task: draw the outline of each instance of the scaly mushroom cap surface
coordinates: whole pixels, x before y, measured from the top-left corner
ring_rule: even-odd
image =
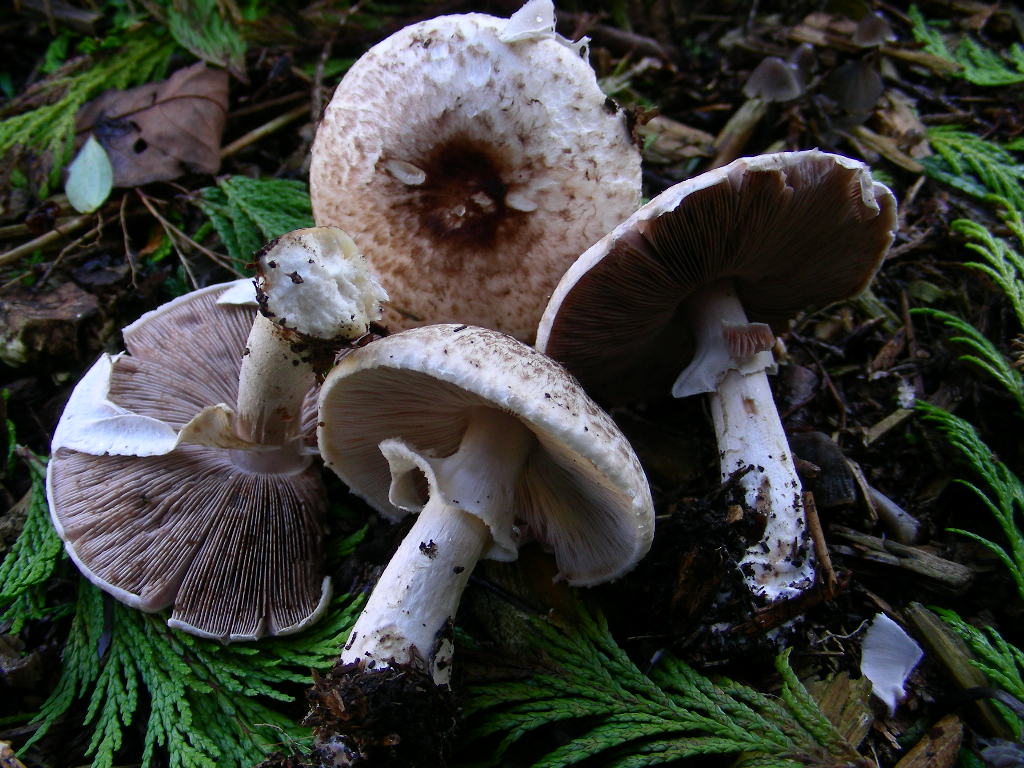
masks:
[[[537,345],[576,375],[592,395],[612,402],[663,396],[692,357],[694,344],[687,304],[703,286],[730,278],[750,321],[768,324],[776,332],[783,332],[797,312],[854,296],[866,288],[895,236],[896,204],[888,188],[872,180],[867,166],[848,158],[810,150],[743,158],[674,186],[645,205],[587,251],[569,268],[552,295],[538,328]]]
[[[556,38],[552,29],[527,30],[520,24],[479,13],[441,17],[406,27],[372,48],[349,69],[327,108],[313,145],[310,175],[314,216],[318,224],[339,226],[351,234],[392,296],[383,320],[392,330],[437,322],[462,322],[494,328],[531,342],[544,304],[562,273],[577,256],[640,205],[640,158],[623,113],[599,90],[593,70],[577,51]]]
[[[648,551],[653,535],[653,507],[649,487],[637,457],[610,417],[594,403],[560,365],[526,345],[494,330],[447,324],[408,330],[373,342],[348,354],[327,377],[321,389],[319,443],[324,462],[357,494],[390,519],[397,520],[407,513],[389,502],[391,472],[379,445],[396,437],[428,456],[450,456],[458,447],[472,410],[482,407],[494,408],[518,418],[537,438],[516,484],[513,505],[520,534],[541,542],[554,552],[562,577],[579,586],[613,579],[629,570]],[[516,532],[491,530],[494,543],[488,557],[513,560],[518,542]]]
[[[277,460],[273,452],[253,452],[240,441],[237,449],[175,443],[174,436],[200,411],[213,404],[236,402],[241,358],[256,311],[252,281],[239,281],[189,293],[147,314],[123,330],[128,355],[103,356],[75,389],[55,434],[47,481],[51,516],[70,556],[89,580],[128,605],[151,612],[174,605],[170,625],[204,636],[234,641],[297,631],[319,617],[331,591],[322,569],[324,490],[310,458]],[[315,423],[315,400],[309,396],[303,421],[308,434]]]

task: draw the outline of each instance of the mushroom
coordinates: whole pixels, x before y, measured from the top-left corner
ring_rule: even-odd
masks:
[[[768,600],[792,596],[811,583],[813,572],[805,526],[801,487],[765,373],[774,365],[770,347],[797,311],[852,296],[866,288],[894,237],[897,205],[888,189],[872,180],[868,167],[852,159],[811,150],[745,158],[672,187],[648,203],[581,256],[558,284],[538,329],[537,347],[565,364],[591,394],[609,403],[636,400],[671,392],[676,398],[709,391],[723,480],[740,471],[745,504],[766,519],[765,536],[746,551],[740,566],[752,591]]]
[[[310,396],[316,370],[344,341],[364,334],[384,298],[349,238],[339,230],[313,229],[292,232],[269,244],[259,255],[261,272],[256,283],[263,313],[254,318],[253,283],[244,280],[205,288],[178,298],[145,315],[123,330],[127,354],[103,355],[74,389],[54,434],[47,479],[51,517],[72,559],[89,581],[129,605],[149,612],[175,605],[168,624],[196,635],[224,640],[249,640],[299,631],[320,616],[330,595],[330,581],[322,572],[324,489],[313,464],[314,398]]]
[[[352,630],[339,662],[357,687],[375,690],[396,667],[409,674],[428,675],[435,686],[448,686],[452,650],[450,626],[472,569],[481,557],[511,562],[524,541],[537,539],[553,551],[562,579],[584,587],[623,576],[648,551],[653,535],[653,502],[643,470],[624,436],[560,365],[510,336],[488,329],[449,324],[414,328],[376,341],[347,355],[327,377],[321,389],[319,443],[324,462],[356,493],[391,521],[418,512],[416,520],[386,568]],[[373,733],[354,719],[343,724],[352,741],[347,748],[361,754],[374,749]],[[400,726],[377,713],[379,736]],[[407,714],[410,702],[402,700],[397,709]]]
[[[316,223],[339,226],[352,234],[392,295],[384,320],[392,330],[438,322],[462,322],[494,328],[531,342],[547,296],[575,257],[640,205],[641,159],[624,112],[602,93],[582,51],[555,35],[551,0],[534,0],[508,20],[477,13],[439,17],[404,28],[370,49],[345,75],[326,110],[313,145],[309,183]]]
[[[765,57],[751,73],[743,88],[746,100],[730,118],[714,140],[715,155],[710,167],[715,168],[722,166],[739,156],[758,125],[768,112],[770,104],[791,101],[805,94],[807,75],[813,63],[813,51],[805,44],[797,48],[787,60],[774,56]]]

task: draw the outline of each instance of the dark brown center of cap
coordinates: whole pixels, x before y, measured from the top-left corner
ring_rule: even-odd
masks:
[[[520,219],[525,214],[506,205],[508,163],[504,162],[500,150],[479,141],[455,134],[436,144],[423,156],[401,158],[424,173],[423,182],[416,184],[395,180],[403,189],[404,204],[427,236],[443,245],[443,250],[448,256],[439,267],[444,271],[458,272],[463,266],[461,254],[503,250],[500,242],[509,233],[510,223]]]

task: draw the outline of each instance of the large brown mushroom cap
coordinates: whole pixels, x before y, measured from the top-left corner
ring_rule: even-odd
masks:
[[[580,257],[558,284],[538,329],[537,346],[567,366],[593,395],[607,400],[620,401],[666,395],[695,350],[688,304],[700,289],[722,279],[730,279],[750,321],[765,323],[781,333],[798,312],[857,295],[868,285],[894,238],[897,205],[887,187],[872,181],[867,166],[848,158],[812,150],[743,158],[672,187],[633,214]]]
[[[323,577],[322,551],[324,491],[308,457],[279,459],[274,453],[193,445],[175,445],[161,436],[161,430],[173,435],[208,405],[235,402],[241,359],[256,307],[217,302],[228,293],[255,295],[250,282],[241,282],[193,292],[157,309],[124,330],[127,355],[101,358],[75,391],[56,434],[47,478],[51,516],[70,556],[90,581],[129,605],[152,612],[174,604],[170,625],[204,636],[234,641],[297,631],[319,617],[329,597],[329,581]],[[101,434],[98,444],[89,446],[90,430],[74,426],[77,418],[96,424],[96,412],[109,414],[112,439]],[[315,421],[315,409],[307,406],[305,420],[308,430]]]
[[[593,70],[577,51],[547,33],[508,35],[507,20],[479,14],[440,17],[402,29],[367,52],[345,75],[325,113],[314,143],[310,176],[314,215],[318,224],[340,226],[352,235],[392,296],[383,321],[394,329],[439,322],[462,322],[498,329],[529,342],[551,289],[574,258],[635,209],[640,199],[640,157],[622,112],[599,91]]]
[[[516,417],[537,438],[514,487],[513,512],[522,535],[542,542],[554,552],[562,576],[574,584],[586,585],[612,579],[629,570],[648,551],[653,535],[653,506],[647,482],[637,457],[610,417],[590,400],[560,365],[533,349],[497,331],[456,325],[437,325],[408,330],[373,342],[348,354],[328,376],[321,388],[319,442],[323,459],[353,490],[386,516],[396,520],[407,513],[390,502],[391,471],[379,444],[397,437],[427,456],[446,457],[458,449],[473,409],[493,408]],[[503,559],[513,558],[516,544],[505,531],[493,531],[495,543],[491,556]],[[473,501],[464,498],[458,503],[464,507]]]

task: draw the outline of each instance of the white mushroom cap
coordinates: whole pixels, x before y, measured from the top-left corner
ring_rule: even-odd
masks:
[[[797,312],[854,296],[868,285],[894,238],[897,204],[888,188],[872,180],[868,166],[849,158],[811,150],[746,157],[673,186],[646,204],[588,250],[567,271],[556,288],[539,324],[536,346],[567,366],[592,394],[606,400],[619,401],[664,395],[692,357],[695,345],[689,316],[690,302],[715,281],[730,280],[750,322],[767,324],[774,332],[783,332]]]
[[[241,357],[256,311],[252,282],[241,281],[193,292],[150,312],[123,330],[128,354],[102,358],[74,392],[55,434],[46,482],[51,516],[71,558],[90,581],[127,604],[151,612],[175,605],[169,624],[202,636],[236,640],[297,631],[316,619],[326,607],[331,586],[323,574],[322,553],[324,490],[309,455],[258,451],[240,441],[238,447],[182,444],[181,434],[200,412],[216,403],[228,414],[237,394]],[[315,420],[315,409],[307,407],[304,421],[307,431]],[[138,424],[118,439],[118,428]]]
[[[425,455],[444,457],[456,451],[472,412],[480,407],[494,408],[518,418],[537,438],[514,488],[513,512],[521,533],[544,543],[555,555],[562,577],[577,585],[589,585],[623,575],[648,551],[653,535],[653,507],[649,487],[637,457],[610,417],[597,407],[566,372],[549,358],[499,332],[451,324],[413,329],[381,339],[348,354],[327,377],[321,389],[319,443],[325,461],[356,493],[393,521],[407,513],[390,502],[391,474],[380,444],[397,438]],[[491,530],[495,544],[488,556],[503,559],[514,557],[515,532]],[[462,499],[458,504],[471,514],[473,505]]]
[[[575,257],[638,206],[640,191],[640,158],[623,113],[599,90],[593,70],[572,48],[558,41],[540,9],[514,21],[479,14],[445,16],[407,27],[370,49],[345,75],[325,113],[314,143],[310,176],[314,216],[318,224],[340,226],[352,235],[392,296],[383,321],[393,329],[438,322],[464,322],[497,329],[531,341],[547,295]]]

